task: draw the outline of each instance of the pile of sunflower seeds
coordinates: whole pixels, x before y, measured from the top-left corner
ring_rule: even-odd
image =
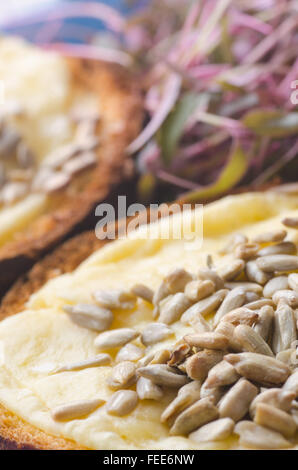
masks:
[[[298,258],[296,244],[286,240],[287,232],[282,230],[261,234],[249,241],[245,235],[237,234],[223,251],[234,255],[228,264],[216,268],[209,255],[206,267],[201,267],[196,275],[179,267],[168,274],[155,292],[146,286],[138,284],[129,291],[115,290],[94,292],[95,305],[80,304],[64,308],[76,324],[99,332],[94,344],[101,353],[98,357],[60,370],[73,370],[113,363],[108,351],[119,348],[107,386],[116,391],[106,405],[107,412],[117,416],[127,415],[136,408],[139,400],[161,400],[169,389],[178,391],[176,396],[163,411],[160,422],[167,424],[171,436],[185,436],[197,443],[226,439],[234,433],[239,435],[241,446],[268,449],[288,448],[294,445],[298,424],[298,359],[297,355],[298,291]],[[131,328],[109,329],[114,319],[113,309],[132,309],[137,307],[137,297],[152,307],[154,320],[141,333]],[[170,325],[178,321],[190,327],[189,333],[177,341],[168,349],[163,348],[153,355],[149,348],[175,335]],[[289,218],[284,221],[285,226],[298,227],[298,219]],[[59,416],[69,412],[64,409],[54,412]],[[205,318],[214,313],[211,321]]]
[[[95,165],[97,161],[96,150],[99,145],[99,140],[96,134],[96,126],[101,117],[95,113],[83,113],[69,117],[75,122],[76,132],[74,140],[69,144],[59,147],[45,157],[42,163],[38,167],[36,158],[16,128],[9,123],[7,118],[12,115],[22,118],[25,112],[18,107],[6,115],[1,115],[0,120],[0,201],[3,205],[8,206],[23,198],[31,192],[38,192],[53,193],[67,187],[76,175]]]

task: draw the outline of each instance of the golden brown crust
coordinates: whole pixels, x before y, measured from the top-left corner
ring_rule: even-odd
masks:
[[[57,202],[52,210],[41,216],[36,220],[25,230],[17,234],[14,240],[4,245],[0,250],[0,294],[14,280],[31,266],[35,260],[66,237],[70,233],[75,233],[75,228],[92,210],[95,204],[107,198],[114,188],[132,174],[132,159],[124,153],[127,145],[136,135],[140,128],[142,120],[142,105],[140,96],[136,86],[128,73],[120,66],[87,60],[69,59],[68,63],[74,80],[77,84],[96,93],[99,98],[103,118],[101,124],[101,144],[99,150],[99,163],[92,171],[92,175],[85,186],[83,191],[67,193],[57,197]],[[117,129],[117,123],[121,123],[122,127]]]

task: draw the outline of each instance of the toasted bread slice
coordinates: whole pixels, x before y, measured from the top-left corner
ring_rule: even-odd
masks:
[[[90,213],[95,205],[101,201],[105,200],[118,185],[132,176],[133,172],[132,160],[125,152],[127,145],[135,136],[140,129],[142,118],[142,105],[140,95],[136,85],[129,74],[121,66],[89,60],[71,59],[62,59],[66,64],[70,76],[71,86],[92,94],[97,100],[99,109],[100,119],[95,128],[95,134],[100,140],[100,144],[96,151],[96,162],[94,166],[83,171],[75,177],[67,187],[47,195],[47,203],[25,223],[16,226],[0,245],[0,293],[4,291],[18,276],[30,267],[43,254],[56,245],[70,233],[74,234],[76,228]]]

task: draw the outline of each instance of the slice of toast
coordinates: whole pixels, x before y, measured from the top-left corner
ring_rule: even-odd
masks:
[[[126,70],[117,65],[89,60],[71,59],[62,59],[66,63],[72,86],[92,94],[98,101],[100,119],[95,128],[95,136],[99,138],[100,144],[96,151],[96,160],[94,165],[78,174],[67,187],[47,195],[47,203],[38,214],[20,227],[12,231],[7,240],[0,244],[0,295],[21,274],[31,267],[34,261],[54,247],[69,234],[75,233],[76,228],[91,212],[96,204],[106,199],[119,184],[132,177],[133,171],[132,159],[125,153],[126,146],[136,135],[140,128],[142,120],[142,101],[135,82]]]

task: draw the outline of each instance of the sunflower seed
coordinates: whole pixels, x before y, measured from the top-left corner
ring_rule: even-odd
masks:
[[[258,266],[256,262],[257,261],[248,261],[246,264],[245,272],[247,277],[251,282],[255,282],[262,285],[266,284],[271,277],[271,274],[266,273],[261,270]]]
[[[199,314],[197,314],[195,319],[194,320],[191,324],[191,325],[197,333],[209,332],[211,331],[211,327],[207,321]]]
[[[21,139],[21,137],[16,130],[11,127],[6,127],[3,126],[1,130],[0,151],[0,158],[6,158],[13,154],[16,150],[17,146]]]
[[[144,377],[140,377],[137,382],[136,390],[139,398],[141,400],[149,399],[150,400],[160,400],[163,396],[163,392],[162,388],[155,384],[150,380]]]
[[[236,247],[234,251],[235,257],[238,258],[242,259],[246,261],[255,257],[257,254],[259,247],[257,244],[253,243],[244,243],[246,244],[241,244]]]
[[[279,242],[283,241],[287,234],[286,230],[274,230],[276,231],[266,232],[262,233],[255,236],[252,241],[255,243],[257,243],[261,244]]]
[[[73,176],[95,165],[97,161],[96,154],[93,152],[84,152],[86,153],[82,153],[78,156],[70,160],[63,165],[63,171],[70,175],[71,176]]]
[[[234,351],[238,352],[242,351],[242,347],[241,346],[236,340],[234,336],[234,334],[235,326],[231,323],[223,321],[221,321],[216,328],[215,331],[227,337],[229,341],[229,349],[231,349]]]
[[[288,349],[291,347],[292,342],[296,340],[296,325],[294,313],[290,306],[286,304],[283,303],[279,304],[274,317],[274,329],[272,342],[272,346],[273,350],[276,354],[281,351]]]
[[[211,254],[208,254],[206,258],[206,264],[209,269],[213,269],[214,265],[214,262]]]
[[[138,361],[137,363],[138,367],[144,367],[148,365],[153,359],[155,355],[155,354],[151,352],[139,360]]]
[[[188,437],[193,441],[198,443],[212,441],[218,441],[226,439],[233,433],[234,425],[234,421],[229,418],[223,418],[209,423],[203,426],[197,430],[191,433]]]
[[[296,246],[293,242],[287,241],[286,242],[282,242],[274,245],[270,245],[258,251],[258,256],[263,256],[279,254],[284,254],[295,255],[297,254],[297,250]]]
[[[296,353],[296,349],[292,348],[288,349],[287,349],[276,354],[276,359],[284,363],[292,369],[292,368],[296,367],[297,356]]]
[[[101,331],[105,330],[109,328],[114,318],[113,314],[110,310],[103,308],[97,306],[92,304],[78,304],[74,305],[67,305],[62,308],[69,316],[72,321],[76,324],[85,328],[97,331]]]
[[[249,409],[250,404],[255,397],[257,396],[258,392],[258,388],[248,381],[244,379],[240,379],[224,396],[220,401],[218,405],[219,413],[221,418],[228,417],[232,419],[236,422],[240,420],[245,416]]]
[[[153,364],[155,365],[150,364],[150,365],[138,369],[138,373],[139,375],[149,379],[154,383],[158,385],[169,387],[179,388],[187,383],[188,383],[188,378],[184,375],[178,374],[175,369],[168,366],[164,364]]]
[[[220,254],[224,254],[231,253],[233,252],[237,245],[243,244],[248,242],[248,239],[244,234],[240,233],[235,233],[230,239],[227,244],[224,248],[220,250]]]
[[[235,328],[234,333],[235,339],[240,343],[244,351],[248,351],[257,353],[262,354],[273,357],[274,356],[269,346],[262,337],[262,336],[257,333],[254,329],[247,325],[239,325]]]
[[[161,422],[168,422],[172,423],[176,418],[183,410],[191,405],[195,402],[199,400],[200,396],[201,383],[198,381],[192,381],[179,389],[178,394],[175,399],[171,402],[163,412],[161,416]]]
[[[276,305],[281,301],[282,301],[287,304],[291,307],[295,308],[298,307],[298,295],[295,291],[284,289],[286,290],[280,290],[276,292],[275,293],[272,298],[272,299]]]
[[[106,354],[99,354],[99,355],[92,358],[81,361],[74,363],[68,364],[60,367],[55,370],[54,373],[57,373],[69,371],[73,371],[82,370],[87,368],[94,367],[103,366],[111,364],[112,359],[110,355]]]
[[[273,307],[274,305],[273,301],[270,299],[264,298],[263,298],[244,304],[245,307],[251,310],[258,310],[265,306],[268,306]]]
[[[198,279],[201,280],[209,280],[213,282],[216,290],[222,289],[224,286],[224,282],[222,278],[217,274],[215,270],[208,268],[200,268],[198,272]]]
[[[173,332],[166,324],[162,323],[151,323],[146,326],[142,333],[141,338],[142,343],[146,346],[152,345],[158,342],[160,342],[172,335],[173,335]]]
[[[242,306],[244,303],[246,298],[245,295],[245,291],[241,288],[236,288],[228,292],[220,307],[218,309],[213,321],[215,326],[217,326],[220,321],[224,316],[224,315],[233,310],[237,308]]]
[[[298,217],[287,217],[282,220],[283,225],[285,225],[287,227],[294,228],[298,228]]]
[[[123,361],[115,366],[112,371],[112,375],[108,378],[107,383],[109,387],[116,390],[124,388],[129,387],[135,383],[136,379],[136,370],[137,368],[135,364],[129,361]]]
[[[208,388],[210,388],[231,385],[239,379],[239,375],[234,367],[226,361],[222,361],[214,366],[209,372],[206,380],[203,384]]]
[[[125,361],[133,361],[131,362],[139,361],[144,355],[144,350],[133,344],[129,343],[128,343],[120,349],[116,356],[115,360],[117,363]]]
[[[94,345],[98,348],[103,349],[107,349],[111,348],[120,347],[135,339],[139,336],[139,332],[129,328],[119,328],[121,329],[116,329],[102,333],[95,338]]]
[[[202,299],[212,294],[215,290],[215,286],[213,282],[209,280],[203,280],[205,281],[197,280],[193,280],[186,285],[184,293],[189,300],[193,302],[197,302]]]
[[[184,336],[185,342],[189,344],[191,347],[213,349],[221,350],[226,349],[229,343],[228,339],[223,335],[216,332],[208,332],[204,333],[199,333],[191,334]]]
[[[80,152],[78,152],[78,147],[76,143],[72,143],[70,144],[64,145],[55,149],[55,150],[46,155],[43,161],[43,165],[47,168],[52,169],[58,169],[65,163]]]
[[[265,386],[279,385],[285,382],[290,374],[290,369],[283,363],[271,357],[260,354],[249,352],[234,354],[229,354],[224,357],[224,359],[234,366],[237,372],[248,379]]]
[[[157,351],[153,356],[150,362],[150,364],[165,364],[169,361],[171,356],[171,352],[167,349],[164,349]]]
[[[93,296],[96,302],[102,307],[113,309],[121,309],[125,310],[134,308],[136,303],[136,296],[130,292],[121,290],[115,290],[98,290],[93,293]]]
[[[288,277],[286,276],[278,276],[274,278],[273,278],[267,282],[268,283],[264,286],[263,293],[264,297],[271,298],[277,291],[282,290],[288,289],[289,285],[288,282]]]
[[[253,292],[247,291],[245,293],[246,298],[244,306],[245,305],[248,303],[252,303],[260,299],[260,296],[257,294]]]
[[[260,257],[255,261],[260,269],[265,272],[286,272],[296,270],[298,269],[298,256],[290,255],[276,254],[278,255],[269,255]]]
[[[240,421],[235,427],[234,432],[240,436],[240,445],[251,448],[266,449],[276,449],[287,448],[291,446],[290,442],[285,439],[280,433],[276,432],[262,426],[258,425],[253,422],[249,421]]]
[[[253,327],[256,333],[257,333],[267,342],[270,337],[273,324],[274,316],[274,312],[273,308],[269,305],[262,306],[258,313],[259,317],[257,322]]]
[[[288,276],[288,283],[290,288],[295,291],[298,291],[298,273],[293,273]]]
[[[153,290],[146,286],[142,284],[137,284],[133,286],[131,290],[132,294],[143,299],[144,300],[151,303],[153,302],[153,298],[154,294]]]
[[[245,267],[245,263],[244,261],[240,259],[236,259],[227,264],[219,269],[219,274],[222,279],[226,282],[227,281],[232,281],[238,277],[243,271]]]
[[[90,400],[81,401],[77,401],[67,404],[58,406],[52,410],[51,414],[53,419],[57,421],[65,421],[80,418],[87,415],[91,413],[100,406],[106,402],[101,399],[92,399]]]
[[[170,435],[187,435],[196,429],[211,421],[217,419],[218,415],[218,410],[208,398],[204,398],[194,403],[189,407],[184,410],[181,414],[179,414],[170,430]]]
[[[164,281],[167,287],[170,294],[175,294],[178,292],[183,292],[187,283],[191,282],[193,280],[193,276],[185,270],[180,268],[177,268],[168,274],[164,279]]]
[[[225,388],[223,387],[207,387],[206,384],[206,380],[202,385],[201,389],[200,398],[208,398],[215,406],[223,396],[225,393]]]
[[[196,380],[204,381],[207,376],[209,370],[222,360],[223,356],[223,352],[215,350],[209,350],[205,349],[205,350],[199,352],[195,354],[186,360],[186,373],[191,379]]]
[[[227,313],[222,317],[222,321],[227,322],[229,322],[236,326],[240,324],[245,324],[249,326],[251,326],[258,321],[258,315],[256,312],[244,307],[240,307],[233,310],[228,313]]]
[[[283,390],[291,391],[295,393],[297,400],[298,394],[298,370],[296,370],[290,376],[285,383],[283,387]]]
[[[250,282],[244,282],[240,281],[242,282],[226,282],[224,287],[231,290],[237,287],[241,288],[246,292],[253,292],[256,294],[261,295],[263,291],[263,287],[256,283]]]
[[[201,300],[186,310],[181,317],[181,321],[186,324],[192,324],[196,319],[197,315],[201,315],[205,316],[215,311],[224,299],[228,292],[228,289],[223,289],[216,292],[210,296],[206,298]]]
[[[261,393],[257,396],[255,398],[252,402],[250,406],[250,415],[253,419],[255,415],[256,407],[259,403],[265,403],[272,406],[284,411],[287,412],[291,409],[291,404],[295,397],[295,393],[293,392],[277,388],[273,388],[265,391]]]
[[[153,304],[156,306],[164,299],[170,295],[170,292],[167,285],[166,285],[165,281],[162,281],[158,288],[155,292],[153,298]]]
[[[63,189],[69,184],[71,180],[70,175],[61,171],[60,172],[56,172],[51,174],[43,183],[42,190],[47,193],[51,193],[62,190]]]
[[[291,407],[290,413],[296,424],[297,429],[298,427],[298,413],[297,402],[293,402],[292,409]]]
[[[179,320],[182,314],[189,308],[190,304],[189,300],[184,293],[177,293],[167,297],[160,302],[159,306],[159,310],[160,314],[159,317],[159,321],[168,325],[173,323]]]
[[[112,396],[108,401],[106,405],[107,411],[110,414],[116,416],[123,416],[128,414],[133,411],[136,407],[138,402],[138,396],[136,392],[131,390],[120,390],[115,392]]]
[[[7,182],[4,186],[1,191],[1,202],[6,205],[7,205],[11,204],[25,196],[28,190],[28,186],[27,183],[23,182],[10,182],[12,183]]]
[[[177,345],[172,352],[169,360],[168,363],[169,366],[174,366],[179,364],[185,360],[189,355],[191,349],[189,345],[184,343],[183,344]]]
[[[296,424],[294,420],[290,415],[283,411],[265,403],[258,403],[256,407],[256,411],[255,415],[254,420],[257,424],[262,425],[280,433],[286,437],[290,437],[293,436],[296,430]]]

